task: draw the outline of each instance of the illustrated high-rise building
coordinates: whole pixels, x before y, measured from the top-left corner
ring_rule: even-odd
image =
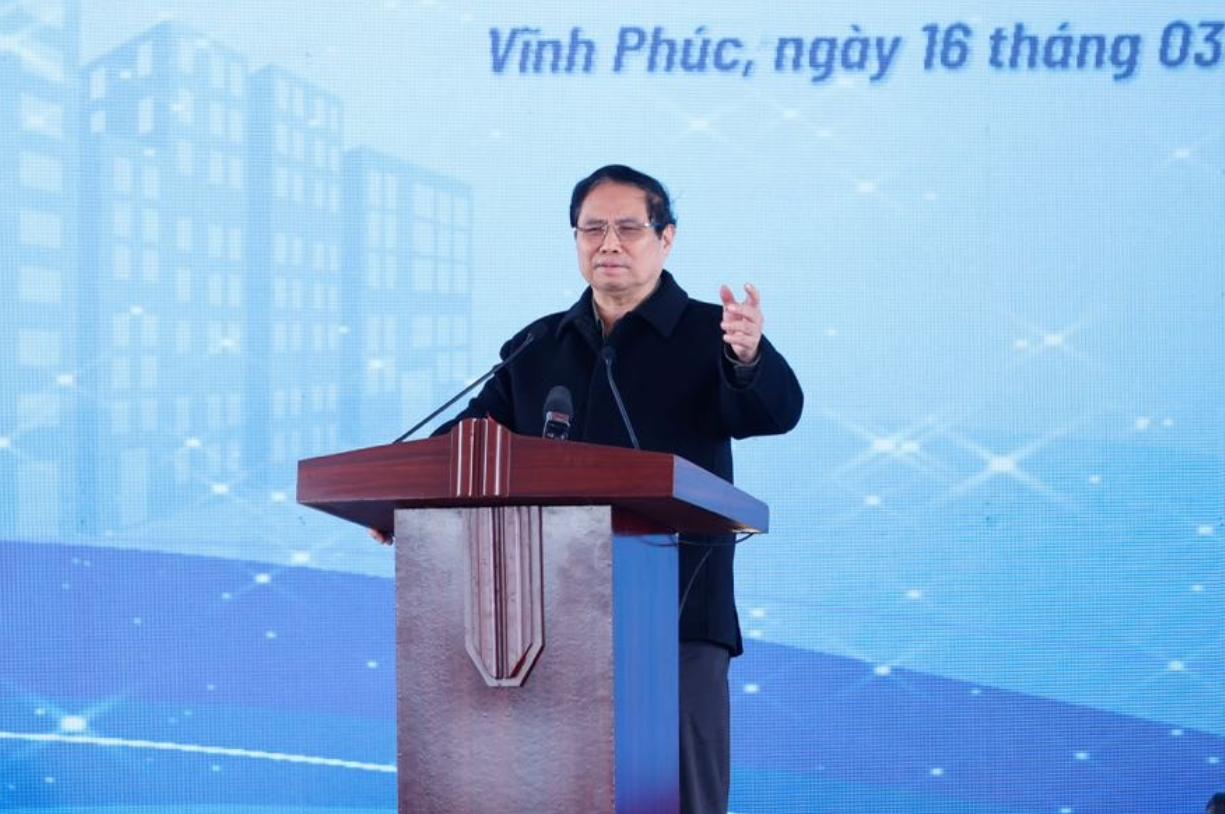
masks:
[[[76,492],[81,465],[78,412],[91,395],[82,392],[79,324],[75,316],[82,302],[77,286],[77,90],[80,13],[78,0],[55,2],[16,0],[0,7],[0,130],[4,135],[0,158],[0,244],[5,252],[0,284],[0,538],[61,539],[78,527]]]
[[[121,536],[139,533],[141,525],[227,497],[247,476],[242,440],[247,413],[244,376],[247,226],[247,65],[243,56],[189,28],[167,21],[98,58],[84,69],[82,95],[81,247],[83,382],[95,402],[83,425],[94,473],[82,478],[82,498],[92,510],[91,528]]]
[[[370,445],[391,440],[464,385],[470,376],[472,245],[472,194],[470,186],[370,148],[348,150],[344,158],[345,268],[343,300],[347,330],[342,398],[346,446]]]
[[[343,109],[339,98],[279,67],[270,66],[252,74],[248,87],[248,202],[247,403],[253,419],[247,422],[248,467],[254,479],[279,499],[292,492],[298,458],[339,451],[341,366],[344,339],[341,302],[342,260],[341,173],[343,142]]]

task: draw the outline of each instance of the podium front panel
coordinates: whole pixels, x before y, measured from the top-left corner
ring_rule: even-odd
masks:
[[[515,634],[489,645],[489,619],[473,619],[473,598],[495,594],[508,586],[472,588],[473,572],[486,573],[489,563],[471,564],[473,530],[495,522],[494,508],[416,509],[396,512],[398,761],[400,814],[503,814],[516,811],[607,814],[675,814],[678,806],[676,552],[666,535],[614,536],[612,511],[608,506],[532,508],[539,520],[526,521],[521,513],[505,525],[510,535],[537,522],[540,539],[539,584],[543,621],[535,661],[520,686],[490,686],[489,669],[479,669],[474,659],[493,665],[508,647],[514,662],[525,625],[510,627]],[[523,597],[502,603],[522,617]],[[470,643],[472,625],[483,626],[475,650]],[[513,585],[532,586],[532,580],[519,576]]]

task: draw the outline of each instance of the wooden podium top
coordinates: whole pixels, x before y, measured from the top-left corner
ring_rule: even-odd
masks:
[[[614,524],[623,531],[704,533],[761,532],[768,531],[768,506],[720,478],[676,455],[516,435],[489,419],[461,421],[448,435],[407,443],[379,446],[302,460],[298,466],[297,502],[367,527],[391,531],[395,509],[503,505],[611,505],[614,509]]]

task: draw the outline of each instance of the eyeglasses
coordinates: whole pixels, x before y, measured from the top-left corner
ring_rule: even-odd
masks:
[[[620,221],[618,222],[595,222],[576,227],[574,231],[577,237],[588,244],[597,245],[602,244],[606,240],[610,227],[620,243],[631,243],[640,239],[650,231],[658,229],[662,224],[648,222],[644,223],[632,221]]]

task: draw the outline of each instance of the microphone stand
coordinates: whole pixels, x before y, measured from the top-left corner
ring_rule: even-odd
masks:
[[[466,387],[415,425],[395,439],[392,444],[403,442],[414,433],[475,388],[490,378],[506,366],[524,350],[534,339],[535,335],[529,331],[519,346],[505,359],[494,365],[484,374]]]

